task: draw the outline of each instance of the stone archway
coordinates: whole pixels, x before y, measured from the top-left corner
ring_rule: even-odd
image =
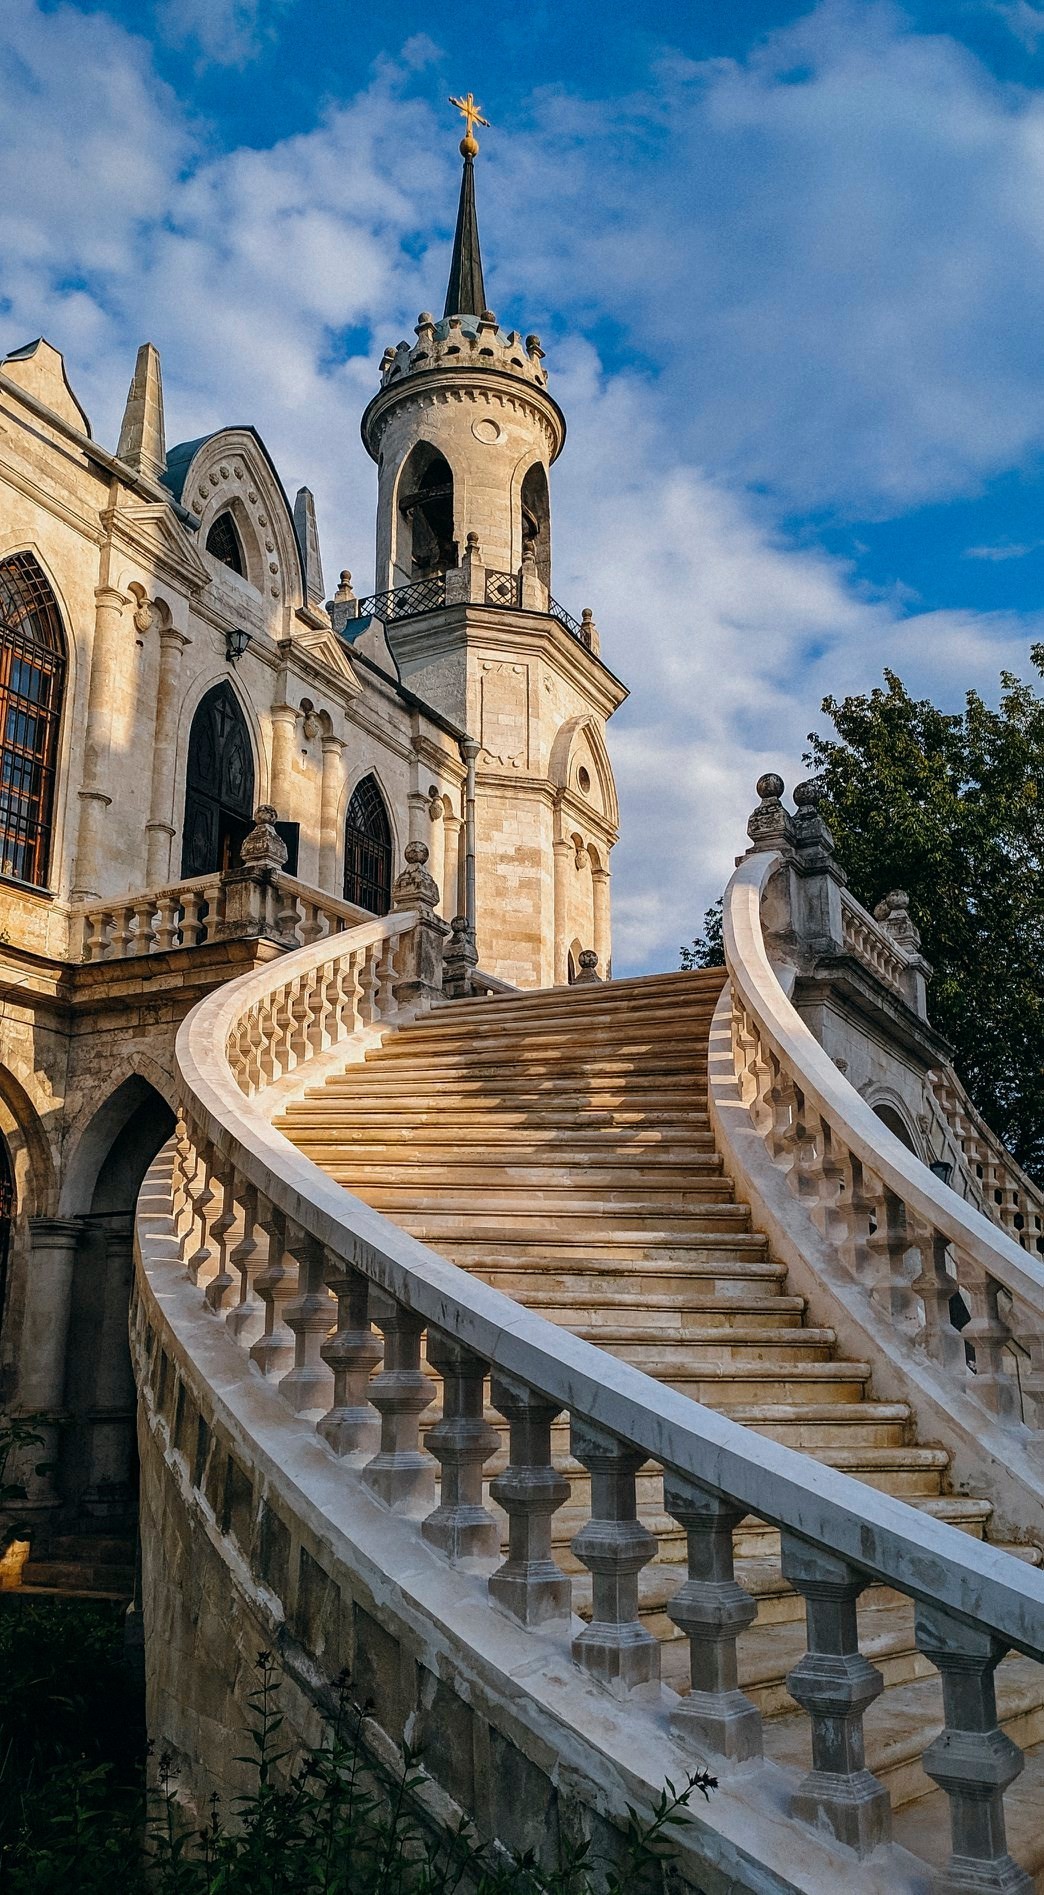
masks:
[[[146,1170],[174,1127],[170,1106],[142,1076],[126,1078],[82,1133],[78,1214],[47,1223],[56,1227],[42,1236],[75,1234],[71,1249],[58,1459],[57,1498],[68,1529],[129,1533],[135,1524],[137,1496],[136,1399],[129,1354],[128,1315],[133,1266],[133,1229],[135,1205]]]

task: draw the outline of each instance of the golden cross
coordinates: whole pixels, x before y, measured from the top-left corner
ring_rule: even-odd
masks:
[[[463,98],[450,97],[448,102],[462,114],[466,122],[465,136],[461,143],[461,149],[464,154],[474,156],[479,148],[473,129],[475,124],[488,128],[489,123],[475,103],[473,94],[470,90]]]

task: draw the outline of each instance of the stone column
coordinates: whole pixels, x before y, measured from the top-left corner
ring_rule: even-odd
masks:
[[[458,815],[445,813],[443,819],[443,851],[442,914],[451,921],[461,910],[460,867],[460,840],[462,820]]]
[[[322,763],[318,878],[320,887],[327,893],[339,893],[337,874],[338,848],[338,815],[343,778],[341,760],[344,747],[343,741],[332,735],[325,735],[322,741]]]
[[[36,1217],[29,1220],[29,1247],[25,1307],[19,1349],[17,1397],[19,1411],[41,1417],[36,1426],[44,1441],[43,1447],[29,1450],[29,1464],[54,1461],[64,1406],[65,1371],[74,1266],[83,1227],[81,1219]],[[57,1504],[57,1497],[50,1474],[28,1479],[29,1505],[43,1508]]]
[[[477,933],[476,862],[476,763],[480,746],[475,739],[469,737],[462,740],[461,747],[466,766],[465,815],[465,892],[464,913],[473,931]]]
[[[610,873],[607,867],[592,866],[594,947],[604,978],[608,977],[611,960],[610,889]]]
[[[128,596],[107,585],[96,589],[96,614],[88,696],[79,825],[73,899],[91,899],[100,896],[101,867],[104,856],[104,818],[112,800],[109,790],[109,771],[112,711],[120,647],[120,632],[123,610],[130,602]]]
[[[291,787],[296,727],[299,713],[291,704],[281,703],[272,706],[272,736],[270,789],[269,802],[285,814],[291,806]]]
[[[146,825],[147,847],[146,884],[150,889],[169,880],[171,847],[176,830],[172,822],[177,728],[179,706],[178,685],[182,654],[191,641],[173,626],[160,630],[160,655],[157,691],[149,820]]]
[[[566,922],[568,902],[569,875],[574,856],[572,844],[567,839],[559,839],[553,843],[554,874],[554,985],[565,985],[568,979],[568,932]]]

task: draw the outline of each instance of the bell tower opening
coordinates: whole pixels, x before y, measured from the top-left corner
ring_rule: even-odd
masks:
[[[458,565],[458,550],[454,535],[454,497],[452,472],[446,458],[432,445],[421,441],[412,449],[403,466],[399,484],[396,583],[409,584],[442,574]]]
[[[537,574],[544,588],[550,592],[550,504],[547,474],[542,464],[536,461],[528,470],[522,483],[521,494],[521,541],[523,562],[532,557],[535,561]]]

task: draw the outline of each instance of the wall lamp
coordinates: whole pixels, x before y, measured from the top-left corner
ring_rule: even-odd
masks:
[[[247,649],[250,643],[250,636],[248,632],[240,628],[236,628],[229,631],[226,636],[225,656],[228,662],[235,664]]]
[[[942,1159],[937,1159],[930,1162],[929,1169],[944,1185],[949,1185],[953,1168],[951,1163]]]

